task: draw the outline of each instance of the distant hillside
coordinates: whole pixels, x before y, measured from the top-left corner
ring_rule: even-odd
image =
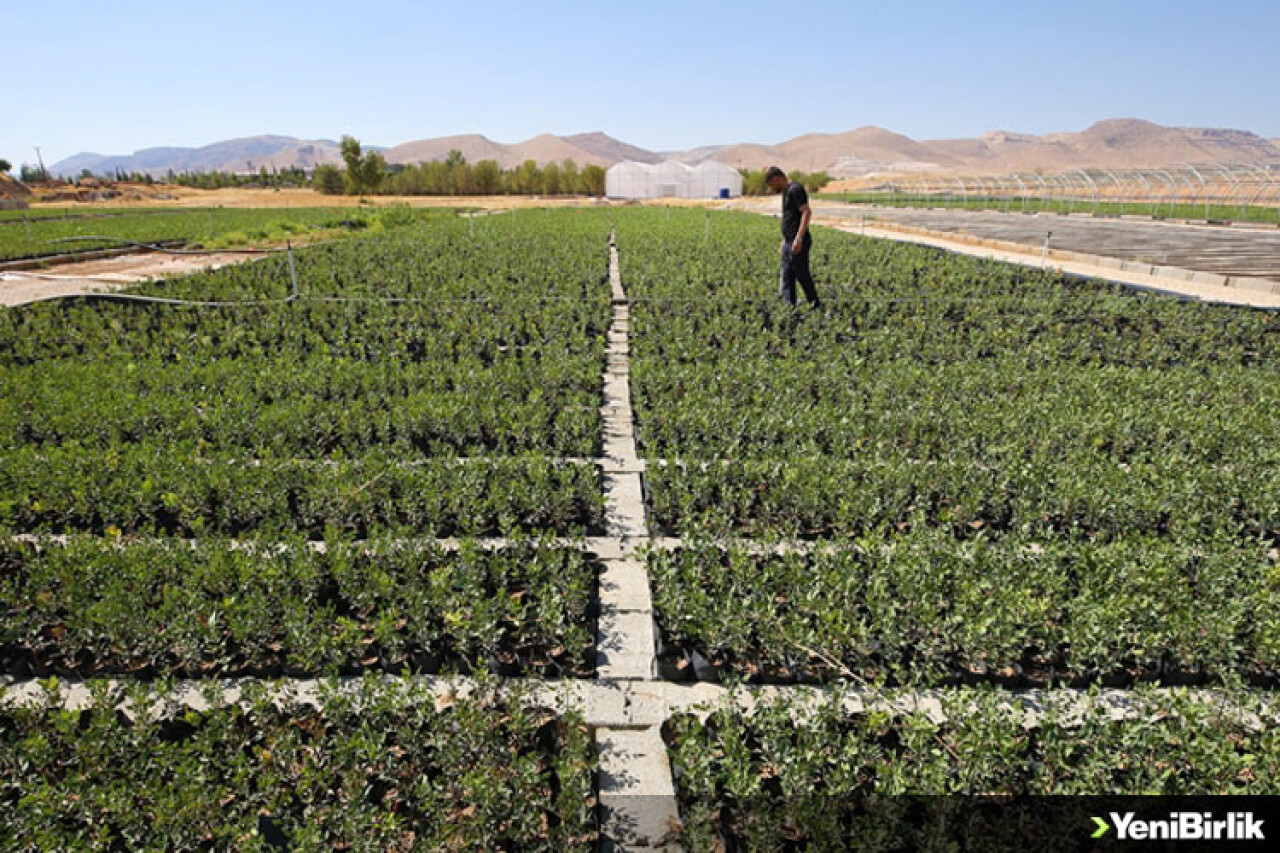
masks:
[[[1248,131],[1216,128],[1167,127],[1134,118],[1101,121],[1080,132],[1033,135],[997,130],[977,138],[921,141],[872,125],[837,134],[810,133],[776,144],[745,143],[705,146],[685,151],[653,152],[596,132],[562,136],[545,134],[517,143],[500,143],[475,134],[415,140],[382,150],[390,164],[405,164],[444,159],[451,150],[460,150],[470,163],[489,158],[510,169],[531,158],[540,164],[572,158],[578,164],[610,165],[623,159],[654,163],[669,158],[692,164],[714,159],[736,167],[759,168],[775,163],[787,169],[825,170],[840,178],[888,172],[941,171],[960,174],[995,174],[1019,171],[1057,171],[1074,168],[1153,168],[1186,163],[1280,165],[1280,140],[1268,140]],[[78,154],[51,166],[53,174],[77,176],[84,169],[100,174],[121,170],[163,176],[169,170],[250,172],[266,165],[267,169],[341,162],[337,143],[327,140],[303,140],[280,136],[259,136],[216,143],[199,148],[153,148],[122,156]]]
[[[640,162],[658,163],[664,159],[661,155],[620,141],[600,132],[593,132],[564,137],[565,140],[576,147],[599,157],[602,164],[610,164],[624,160]]]
[[[1280,164],[1280,145],[1246,131],[1210,128],[1172,128],[1138,120],[1120,119],[1100,122],[1079,133],[1059,133],[1037,136],[996,130],[976,139],[920,141],[876,127],[866,127],[840,134],[809,134],[774,145],[744,144],[708,147],[671,155],[691,164],[712,158],[735,166],[759,168],[771,163],[807,170],[826,170],[840,178],[885,172],[946,172],[960,174],[994,174],[1033,170],[1056,171],[1073,168],[1154,168],[1185,163],[1248,164]]]
[[[854,162],[856,170],[866,166],[866,171],[878,171],[896,166],[915,170],[954,165],[952,157],[942,157],[931,150],[928,145],[877,127],[865,127],[839,134],[808,134],[774,145],[747,143],[724,146],[706,147],[672,155],[676,159],[692,164],[714,159],[733,166],[757,169],[776,163],[787,169],[843,171],[846,164]]]
[[[267,135],[223,141],[197,148],[166,147],[145,149],[126,155],[77,154],[52,165],[49,171],[58,176],[78,176],[85,168],[96,174],[110,174],[116,171],[141,172],[161,177],[170,170],[200,172],[224,171],[242,173],[256,171],[264,166],[269,169],[299,166],[310,169],[321,163],[342,163],[338,143],[328,140],[302,140],[290,137]]]
[[[533,160],[541,164],[572,159],[579,165],[593,164],[608,166],[621,160],[660,161],[659,155],[619,141],[599,132],[562,137],[545,134],[514,144],[499,143],[477,134],[418,140],[394,146],[385,153],[388,162],[409,164],[444,159],[450,150],[459,150],[470,163],[486,159],[496,160],[502,168],[512,168],[527,160]]]
[[[979,139],[946,140],[924,143],[942,165],[953,169],[957,166],[969,172],[987,173],[1096,167],[1113,168],[1151,168],[1187,163],[1248,164],[1280,163],[1280,146],[1247,131],[1210,128],[1175,128],[1133,119],[1116,119],[1099,122],[1079,133],[1060,133],[1037,136],[1005,132],[988,133]]]

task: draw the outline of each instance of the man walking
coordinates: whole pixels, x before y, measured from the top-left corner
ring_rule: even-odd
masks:
[[[802,285],[806,299],[813,308],[820,307],[809,266],[812,238],[809,228],[812,213],[809,205],[807,193],[801,183],[788,181],[786,173],[777,166],[770,166],[766,173],[766,182],[771,191],[782,194],[782,225],[781,268],[779,293],[793,308],[797,303],[795,287],[797,281]]]

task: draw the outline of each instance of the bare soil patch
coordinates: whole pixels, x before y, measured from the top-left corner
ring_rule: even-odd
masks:
[[[246,253],[227,252],[193,256],[182,256],[154,253],[136,254],[60,265],[49,270],[0,273],[0,305],[12,306],[56,297],[114,290],[148,279],[163,279],[226,266],[262,256]]]

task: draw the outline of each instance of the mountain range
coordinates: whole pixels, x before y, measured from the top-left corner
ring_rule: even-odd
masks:
[[[577,163],[607,166],[624,159],[650,163],[671,159],[692,164],[714,159],[736,167],[758,168],[775,163],[786,169],[825,170],[839,178],[890,172],[941,172],[972,175],[1041,170],[1054,171],[1076,168],[1155,168],[1187,163],[1280,165],[1280,140],[1268,140],[1248,131],[1218,128],[1168,127],[1136,119],[1115,119],[1098,122],[1083,131],[1034,135],[997,130],[977,138],[921,141],[872,125],[837,134],[810,133],[776,144],[743,143],[707,146],[681,151],[650,151],[597,132],[563,136],[545,134],[517,143],[502,143],[474,134],[416,140],[389,147],[374,146],[392,165],[444,159],[450,150],[460,150],[470,163],[491,158],[507,169],[531,159],[541,163],[571,159]],[[148,148],[129,155],[77,154],[52,165],[55,175],[74,176],[86,169],[99,175],[119,170],[163,176],[168,170],[245,172],[294,166],[310,169],[321,163],[341,163],[338,143],[331,140],[303,140],[286,136],[257,136],[219,142],[197,148]]]

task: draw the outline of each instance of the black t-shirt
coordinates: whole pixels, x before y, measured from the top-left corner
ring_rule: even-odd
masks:
[[[802,184],[792,181],[782,195],[782,234],[785,240],[789,242],[793,241],[799,231],[802,216],[801,207],[809,202],[808,195]],[[811,232],[806,230],[804,245],[808,245],[812,242]]]

